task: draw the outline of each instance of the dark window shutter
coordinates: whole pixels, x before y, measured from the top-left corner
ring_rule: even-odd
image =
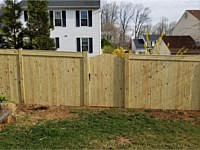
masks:
[[[66,27],[66,11],[62,11],[62,17],[63,27]]]
[[[56,44],[56,48],[60,48],[59,38],[57,36],[55,39]]]
[[[81,51],[80,38],[77,38],[77,52],[81,52]]]
[[[93,39],[91,38],[89,38],[89,53],[93,53]]]
[[[27,11],[24,11],[24,21],[28,21],[28,15]]]
[[[89,27],[92,27],[92,10],[89,10],[88,13],[89,23]]]
[[[79,11],[76,11],[76,27],[80,27],[80,15]]]
[[[50,20],[50,26],[52,29],[54,25],[53,24],[53,11],[51,11],[49,12]]]

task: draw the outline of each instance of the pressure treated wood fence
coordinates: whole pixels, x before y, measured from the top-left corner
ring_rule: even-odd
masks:
[[[4,96],[8,99],[20,103],[31,104],[54,105],[81,106],[121,107],[132,108],[172,109],[200,110],[200,56],[155,56],[133,55],[126,54],[124,59],[113,55],[101,55],[89,58],[88,57],[86,52],[82,53],[51,52],[47,51],[34,51],[0,50],[0,96]]]
[[[0,95],[4,96],[8,99],[12,100],[18,103],[32,104],[55,105],[79,106],[84,105],[84,83],[85,85],[84,76],[84,70],[86,64],[84,60],[87,56],[85,53],[72,53],[40,51],[28,51],[0,50]]]
[[[200,110],[200,56],[145,56],[127,55],[125,59],[125,106],[128,108],[141,108],[164,109],[177,109],[196,110]]]

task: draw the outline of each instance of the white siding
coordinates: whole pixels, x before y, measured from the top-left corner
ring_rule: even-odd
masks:
[[[159,47],[158,47],[160,55],[171,55],[171,53],[169,49],[163,40],[160,42],[159,43]],[[156,45],[153,49],[153,54],[157,54],[156,48],[157,50]]]
[[[76,27],[76,10],[74,9],[70,9],[72,10],[66,10],[66,27],[57,27],[55,25],[53,30],[52,28],[50,36],[52,38],[59,37],[60,45],[60,49],[59,47],[58,51],[65,51],[72,52],[76,52],[77,50],[76,38],[85,38],[83,37],[89,38],[93,38],[93,54],[88,54],[91,56],[101,54],[101,29],[100,10],[98,9],[93,9],[92,12],[92,27]],[[24,15],[22,15],[21,19],[25,26],[24,18]]]
[[[194,40],[199,41],[200,41],[200,21],[190,13],[186,11],[181,18],[175,27],[172,32],[172,35],[178,35],[176,36],[185,35],[190,35]]]
[[[136,51],[136,47],[133,39],[131,40],[132,42],[132,50],[134,54]]]

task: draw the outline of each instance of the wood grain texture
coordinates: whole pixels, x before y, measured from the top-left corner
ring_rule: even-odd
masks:
[[[7,99],[11,101],[15,101],[15,102],[19,103],[21,98],[20,93],[20,80],[18,62],[18,53],[15,52],[11,50],[12,51],[6,52],[6,54],[0,55],[0,96],[4,96]]]
[[[17,103],[51,105],[82,106],[119,107],[153,109],[171,109],[200,110],[200,56],[147,56],[126,54],[124,59],[114,55],[101,55],[88,58],[87,53],[76,53],[36,51],[0,50],[0,96],[4,96],[9,100],[14,101]]]
[[[0,95],[4,96],[8,99],[17,103],[22,101],[26,104],[58,105],[80,106],[83,100],[83,83],[82,79],[83,75],[83,54],[81,53],[52,52],[28,51],[4,50],[0,50]]]
[[[200,56],[177,56],[173,57],[167,56],[136,56],[130,55],[130,74],[129,79],[130,83],[130,101],[129,103],[131,108],[136,108],[167,109],[172,109],[199,110],[200,102],[200,75],[199,71],[200,67]]]
[[[81,95],[81,87],[82,85],[80,76],[83,76],[83,72],[81,72],[82,64],[82,59],[76,58],[52,57],[52,58],[33,56],[24,56],[24,63],[27,65],[24,67],[24,71],[27,76],[25,76],[25,87],[27,92],[26,99],[27,103],[30,104],[35,103],[33,104],[54,105],[61,105],[76,106],[80,106],[82,98]]]
[[[112,107],[124,107],[124,61],[123,59],[113,55],[108,55],[104,54],[106,55],[101,55],[93,57],[90,58],[90,79],[89,83],[90,87],[90,106]]]

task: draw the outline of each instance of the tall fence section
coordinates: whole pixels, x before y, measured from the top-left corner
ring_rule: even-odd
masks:
[[[196,110],[200,110],[200,56],[143,56],[127,55],[125,59],[125,101],[126,107],[131,108],[141,108],[164,109],[177,109]]]
[[[33,104],[54,105],[81,106],[84,105],[84,69],[85,65],[83,53],[74,53],[54,52],[26,51],[0,50],[0,95],[4,96],[8,99],[14,101],[18,103]]]
[[[79,53],[55,52],[41,51],[0,50],[0,96],[4,96],[8,99],[17,103],[33,104],[52,105],[81,106],[117,107],[156,109],[175,109],[196,110],[200,110],[200,56],[168,56],[134,55],[126,54],[124,58],[122,58],[112,55],[101,55],[89,58],[88,57],[87,52]]]

